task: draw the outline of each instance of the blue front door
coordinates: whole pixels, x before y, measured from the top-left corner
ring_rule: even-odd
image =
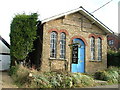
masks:
[[[79,43],[81,45],[78,45],[78,63],[76,64],[72,63],[71,70],[73,72],[77,72],[84,73],[85,71],[85,65],[84,67],[85,63],[85,46],[84,42],[80,39],[77,39],[77,38],[73,40],[73,43]]]

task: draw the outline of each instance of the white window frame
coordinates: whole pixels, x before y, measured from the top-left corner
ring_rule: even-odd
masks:
[[[66,57],[66,34],[62,32],[60,35],[60,57],[61,59],[65,59]]]
[[[96,38],[92,37],[90,39],[90,50],[91,60],[95,60],[95,39]]]
[[[102,39],[100,38],[98,38],[98,60],[101,61],[102,59]]]
[[[55,32],[51,32],[50,37],[50,58],[56,58],[57,52],[57,33]]]

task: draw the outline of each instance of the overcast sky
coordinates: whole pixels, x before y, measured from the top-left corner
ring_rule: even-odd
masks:
[[[106,3],[110,1],[111,0],[1,0],[0,3],[0,34],[4,39],[10,43],[9,37],[10,29],[10,25],[12,20],[15,15],[19,13],[20,14],[24,13],[28,14],[37,12],[39,15],[39,20],[42,20],[49,17],[71,10],[78,8],[81,6],[82,6],[88,11],[91,13],[92,12]],[[112,0],[111,2],[99,10],[92,14],[101,21],[112,30],[115,32],[118,32],[118,4],[119,0]]]

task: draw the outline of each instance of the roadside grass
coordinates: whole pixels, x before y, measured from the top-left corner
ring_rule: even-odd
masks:
[[[90,76],[85,74],[77,73],[63,72],[59,71],[55,72],[44,72],[33,70],[31,70],[27,68],[20,65],[19,66],[13,67],[11,69],[9,73],[15,82],[18,87],[25,88],[77,88],[77,87],[81,88],[86,87],[90,87],[99,85],[103,85],[114,84],[118,83],[118,75],[120,74],[118,68],[114,67],[111,67],[106,70],[97,72],[92,76],[90,74]],[[100,83],[96,82],[96,80],[95,79],[103,81],[107,81],[104,83]]]

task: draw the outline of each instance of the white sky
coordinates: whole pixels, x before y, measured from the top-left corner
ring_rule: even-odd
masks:
[[[25,12],[27,14],[33,13],[36,12],[40,15],[39,18],[41,20],[61,13],[66,12],[73,9],[80,8],[78,7],[82,6],[88,11],[91,13],[92,12],[109,1],[111,0],[1,0],[0,3],[0,34],[4,39],[10,43],[9,37],[10,29],[10,25],[12,20],[15,15],[16,14],[21,13],[21,14]],[[112,30],[115,32],[118,32],[118,4],[119,0],[114,0],[108,4],[104,7],[94,13],[92,14],[101,21]]]

